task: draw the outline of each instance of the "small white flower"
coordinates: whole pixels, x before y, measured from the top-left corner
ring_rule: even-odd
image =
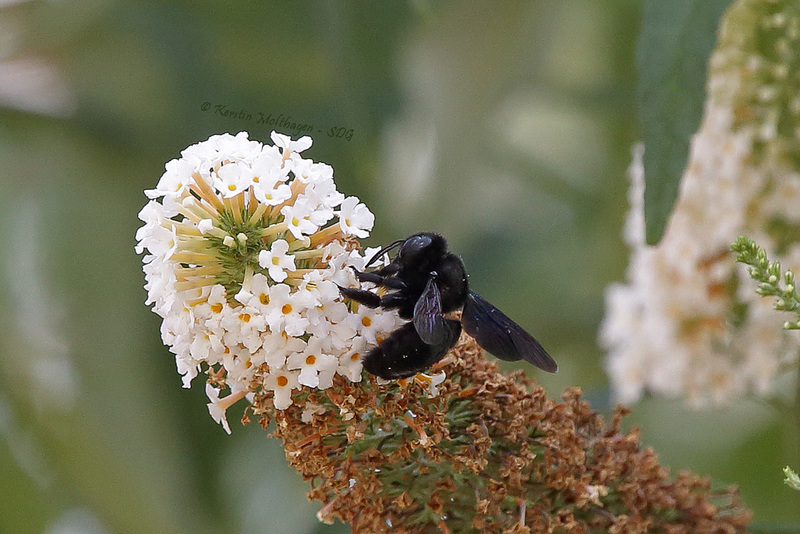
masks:
[[[335,213],[339,219],[340,226],[345,235],[355,235],[356,237],[363,238],[367,237],[374,224],[374,216],[366,206],[356,197],[347,197],[341,204],[340,210]]]
[[[336,284],[328,279],[329,274],[322,271],[312,271],[303,275],[303,278],[298,288],[297,293],[298,298],[306,307],[319,307],[327,303],[335,301],[339,296],[339,290]]]
[[[270,305],[269,310],[265,313],[266,320],[272,332],[284,332],[289,336],[297,337],[303,334],[309,323],[308,319],[303,317],[301,313],[304,309],[293,294],[290,294],[290,289],[288,285],[279,284],[271,287],[270,294]]]
[[[247,281],[246,285],[243,285],[242,290],[236,295],[236,299],[244,305],[257,308],[261,314],[267,311],[270,303],[270,285],[267,277],[260,273],[256,273]]]
[[[250,174],[250,180],[256,199],[263,204],[274,206],[282,203],[290,198],[292,194],[289,186],[285,183],[287,178],[287,170],[282,166],[283,158],[279,151],[271,147],[265,147],[264,151],[253,162]]]
[[[311,217],[314,214],[315,208],[307,198],[300,198],[292,205],[287,205],[281,208],[281,212],[287,225],[289,230],[296,239],[302,239],[304,234],[309,236],[318,230],[318,226],[311,221]]]
[[[215,173],[214,186],[224,198],[230,198],[240,194],[250,186],[251,182],[249,174],[244,166],[237,163],[228,163],[221,166]]]
[[[416,383],[426,388],[428,397],[430,398],[438,396],[438,388],[437,386],[444,382],[446,378],[446,374],[443,370],[438,373],[433,375],[422,373],[415,374],[414,379]]]
[[[287,408],[292,404],[291,393],[294,389],[299,389],[299,384],[297,378],[299,374],[297,371],[292,371],[278,370],[269,374],[264,381],[264,386],[268,389],[273,391],[274,395],[274,405],[276,409],[282,410]]]
[[[185,193],[192,180],[193,167],[186,161],[182,160],[172,160],[165,165],[165,172],[159,181],[155,190],[144,191],[149,198],[155,198],[167,196],[179,197]]]
[[[222,425],[227,434],[231,434],[231,430],[226,417],[226,411],[229,405],[224,398],[220,399],[220,391],[207,383],[205,387],[206,394],[210,401],[207,405],[210,415],[217,423]]]
[[[257,361],[262,361],[268,365],[270,369],[279,369],[285,367],[286,363],[287,357],[292,354],[304,351],[307,344],[304,340],[298,337],[289,336],[283,332],[278,333],[271,333],[265,336],[263,342],[262,349],[258,352],[261,356]]]
[[[264,204],[273,206],[278,205],[286,201],[291,197],[292,193],[290,188],[287,184],[276,182],[271,187],[264,184],[254,185],[254,193],[257,199]]]
[[[279,283],[284,281],[288,276],[285,270],[295,271],[295,263],[294,256],[286,254],[289,249],[289,243],[282,239],[278,239],[272,243],[270,250],[262,250],[259,254],[259,265],[263,268],[268,270],[268,274],[274,281]]]
[[[346,353],[339,358],[339,365],[337,369],[338,373],[346,377],[353,382],[360,382],[362,378],[362,374],[363,366],[362,361],[367,351],[365,338],[359,336],[354,339],[351,350]]]
[[[377,337],[379,333],[390,331],[397,325],[397,320],[395,316],[384,313],[379,308],[373,309],[360,305],[356,313],[348,315],[347,320],[352,327],[371,344],[376,345],[378,341]]]
[[[331,377],[338,366],[338,360],[335,356],[322,352],[321,347],[321,341],[317,338],[307,346],[304,352],[300,353],[296,353],[288,357],[287,362],[287,368],[293,370],[299,369],[298,382],[306,386],[313,387],[318,387],[320,384],[320,374],[328,373]]]
[[[215,354],[220,354],[224,352],[225,348],[220,338],[215,334],[206,330],[194,334],[192,338],[189,351],[195,362],[207,361],[213,359]]]
[[[276,146],[281,148],[285,151],[290,151],[294,153],[300,153],[306,150],[312,146],[312,140],[310,136],[305,136],[293,141],[290,137],[273,131],[271,134],[271,138],[275,145]]]
[[[255,308],[247,306],[242,306],[234,309],[222,319],[220,325],[225,330],[224,341],[227,346],[234,346],[239,343],[245,346],[251,353],[256,351],[261,346],[262,340],[261,335],[265,328],[266,324],[266,318]]]

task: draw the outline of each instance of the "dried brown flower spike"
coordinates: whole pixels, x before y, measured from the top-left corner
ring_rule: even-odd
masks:
[[[579,389],[568,390],[562,403],[553,402],[521,372],[505,375],[479,354],[481,349],[466,336],[439,365],[443,372],[383,384],[362,370],[362,355],[403,322],[395,312],[344,303],[338,287],[355,282],[351,267],[363,269],[367,261],[352,238],[366,236],[375,218],[357,199],[337,192],[332,168],[301,156],[311,145],[310,137],[297,140],[273,133],[274,146],[251,141],[245,133],[214,136],[183,151],[182,157],[170,162],[140,216],[145,224],[137,233],[137,250],[143,253],[148,301],[162,318],[162,338],[172,349],[186,388],[198,374],[205,373],[210,415],[230,432],[225,412],[234,402],[249,401],[245,422],[254,414],[265,428],[274,420],[289,461],[311,484],[310,497],[321,501],[320,520],[351,522],[354,533],[581,532],[738,532],[750,520],[735,491],[712,492],[707,481],[682,472],[672,481],[651,450],[640,450],[637,433],[623,434],[619,427],[624,410],[618,410],[610,427],[580,399]]]
[[[374,379],[358,384],[337,376],[333,388],[309,394],[307,400],[274,412],[269,396],[257,397],[252,408],[266,426],[272,413],[289,462],[313,486],[308,496],[324,503],[318,518],[329,523],[336,518],[352,524],[354,533],[493,532],[614,532],[725,533],[744,532],[750,517],[734,488],[714,492],[707,480],[683,471],[671,479],[651,449],[641,449],[637,430],[624,434],[619,427],[627,410],[619,407],[609,425],[582,400],[579,388],[566,390],[563,403],[548,399],[543,390],[519,372],[504,376],[493,362],[486,360],[472,339],[464,336],[443,368],[449,378],[438,386],[438,396],[429,397],[425,380],[378,385]]]

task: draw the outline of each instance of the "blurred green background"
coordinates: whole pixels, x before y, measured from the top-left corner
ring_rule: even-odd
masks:
[[[256,425],[241,427],[232,416],[232,437],[209,418],[201,381],[185,391],[159,335],[159,319],[146,308],[140,259],[133,251],[138,212],[146,200],[142,191],[155,185],[166,161],[179,156],[180,150],[215,133],[249,131],[252,138],[267,141],[272,128],[263,117],[313,125],[314,145],[305,155],[333,165],[339,190],[364,200],[378,218],[368,245],[376,246],[424,229],[444,233],[470,269],[472,287],[532,331],[558,360],[562,370],[555,376],[536,375],[553,396],[572,384],[581,386],[597,410],[610,411],[609,389],[596,339],[606,284],[623,279],[628,254],[619,236],[627,207],[625,171],[636,139],[634,48],[639,28],[640,2],[633,0],[410,2],[231,2],[11,1],[0,1],[0,315],[0,533],[343,533],[348,527],[320,525],[314,515],[320,504],[305,501],[305,484],[286,467],[280,447]],[[641,426],[644,445],[653,446],[672,470],[688,468],[722,483],[737,483],[760,526],[787,532],[800,523],[800,497],[782,485],[781,466],[800,467],[797,438],[789,422],[764,402],[743,401],[726,409],[693,412],[679,401],[650,400],[639,403],[627,424]]]

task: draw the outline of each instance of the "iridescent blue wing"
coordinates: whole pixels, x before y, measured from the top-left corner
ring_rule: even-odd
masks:
[[[554,373],[558,370],[557,364],[541,345],[525,330],[490,303],[474,292],[470,292],[463,309],[461,321],[464,329],[481,347],[498,358],[509,361],[524,360],[548,372]]]
[[[420,338],[428,345],[441,345],[450,334],[450,330],[446,324],[442,311],[441,295],[434,277],[430,277],[421,296],[420,296],[415,305],[413,315],[413,324]]]

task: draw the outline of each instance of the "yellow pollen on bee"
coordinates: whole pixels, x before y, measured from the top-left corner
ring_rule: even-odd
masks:
[[[247,313],[241,313],[243,314],[239,314],[239,319],[244,322],[247,323],[250,321],[251,317],[251,315]]]
[[[288,379],[284,376],[282,375],[277,377],[276,382],[279,387],[285,387],[288,383]]]
[[[371,320],[370,318],[365,316],[366,317],[362,317],[361,322],[364,327],[370,327],[371,325]]]
[[[310,355],[305,359],[305,363],[308,365],[314,365],[316,361],[316,356],[314,355]]]
[[[284,304],[281,310],[283,314],[287,314],[291,313],[293,309],[291,305],[291,304],[286,303],[288,304]]]
[[[259,301],[264,305],[268,305],[269,303],[269,296],[267,293],[263,293],[259,295]]]
[[[215,303],[211,305],[211,308],[212,312],[217,313],[221,313],[223,308],[223,304],[221,303]]]

